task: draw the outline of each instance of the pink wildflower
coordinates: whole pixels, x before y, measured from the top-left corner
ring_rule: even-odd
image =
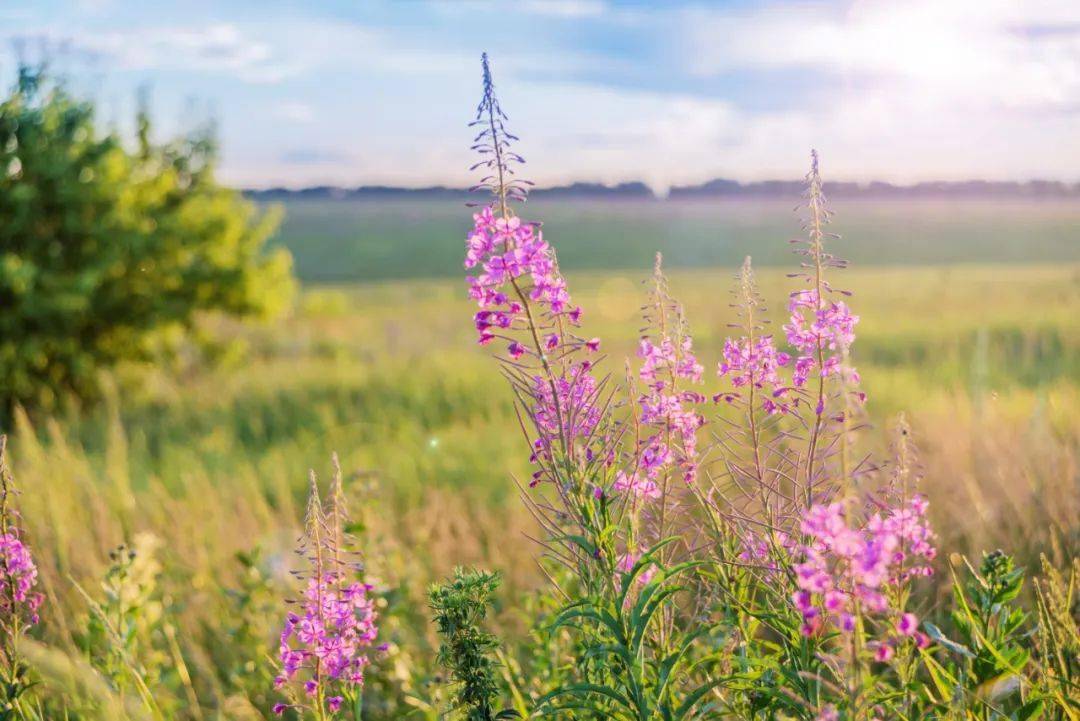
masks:
[[[5,591],[0,596],[0,607],[6,615],[24,615],[31,625],[39,622],[38,609],[43,601],[43,594],[31,590],[37,585],[38,571],[29,550],[15,533],[9,532],[0,536],[0,581]]]
[[[467,237],[465,265],[467,269],[479,267],[479,273],[468,278],[470,296],[481,307],[474,317],[480,343],[486,343],[488,336],[523,328],[527,321],[523,298],[553,316],[565,316],[571,325],[576,325],[581,312],[577,309],[571,310],[566,285],[556,265],[553,252],[536,226],[522,222],[518,217],[496,217],[490,205],[474,215],[474,227]],[[552,350],[560,344],[560,335],[552,333],[545,340],[546,350]]]
[[[818,364],[818,353],[822,353],[822,363],[818,371],[823,378],[840,373],[843,353],[851,346],[855,338],[854,328],[860,318],[852,314],[843,301],[826,301],[820,298],[816,290],[804,289],[791,294],[788,307],[790,314],[789,322],[783,327],[789,344],[798,352],[791,381],[797,388],[805,385]],[[853,369],[848,369],[850,381],[858,378]]]
[[[813,505],[804,515],[801,530],[808,540],[801,550],[803,560],[794,566],[798,590],[792,601],[807,622],[820,618],[822,612],[839,628],[846,631],[854,628],[853,613],[883,614],[889,611],[889,595],[885,593],[886,587],[904,582],[913,575],[913,569],[930,569],[921,562],[933,559],[935,551],[930,544],[932,534],[922,518],[926,505],[922,497],[915,497],[908,506],[894,509],[884,516],[876,514],[860,527],[850,526],[844,504]],[[912,614],[903,614],[901,632],[910,635],[904,628],[914,633],[917,622]]]
[[[624,492],[628,492],[638,498],[657,499],[661,498],[661,492],[655,481],[649,478],[643,477],[639,473],[628,474],[623,471],[618,471],[616,477],[613,487],[615,491]]]
[[[876,661],[885,663],[889,661],[893,658],[895,653],[893,647],[887,643],[879,643],[875,649],[874,657]]]
[[[296,609],[286,614],[279,641],[280,674],[274,680],[274,689],[280,689],[292,682],[299,682],[305,695],[314,699],[328,698],[331,691],[351,692],[363,685],[365,668],[369,663],[368,651],[373,645],[377,635],[375,603],[370,594],[371,586],[348,578],[354,566],[342,558],[348,551],[343,547],[345,516],[341,500],[340,473],[328,511],[324,511],[319,498],[316,478],[312,472],[305,533],[297,553],[311,562],[312,569]]]
[[[670,463],[678,469],[687,483],[693,482],[697,472],[697,431],[704,423],[703,416],[685,405],[703,402],[705,397],[693,391],[678,391],[676,385],[679,379],[690,383],[701,383],[703,368],[694,355],[692,338],[687,334],[678,344],[666,337],[656,344],[646,337],[641,340],[638,354],[643,362],[638,374],[647,389],[640,397],[641,423],[657,429],[653,435],[644,441],[640,464],[647,477],[655,481]]]
[[[839,714],[834,705],[829,704],[823,707],[816,718],[816,721],[839,721]]]
[[[897,631],[904,636],[914,636],[918,629],[918,619],[913,613],[903,613],[897,624]]]
[[[770,391],[762,397],[762,406],[769,414],[787,412],[791,407],[784,400],[789,390],[780,376],[779,369],[790,363],[790,355],[776,351],[771,335],[757,337],[752,344],[748,338],[735,340],[730,338],[725,341],[723,352],[723,358],[718,367],[718,376],[729,376],[734,387],[752,386],[757,389]]]
[[[320,578],[310,578],[301,606],[301,614],[289,614],[281,634],[280,655],[285,681],[291,680],[303,669],[319,663],[321,674],[332,680],[340,680],[348,687],[362,684],[364,667],[370,662],[362,650],[372,645],[377,633],[375,604],[367,595],[368,587],[359,583],[344,585],[336,574],[328,574]],[[319,687],[313,678],[303,684],[308,695],[315,693]]]
[[[571,367],[565,376],[551,381],[540,375],[534,376],[532,392],[534,398],[533,419],[539,436],[534,443],[534,460],[550,458],[552,448],[564,440],[568,443],[576,441],[587,441],[601,419],[601,411],[596,402],[597,390],[596,381],[589,371],[590,367],[586,362]]]

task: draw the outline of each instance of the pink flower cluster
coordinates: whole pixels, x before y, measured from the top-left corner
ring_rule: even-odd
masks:
[[[698,392],[678,390],[677,383],[680,379],[700,384],[704,369],[694,356],[691,337],[685,336],[679,344],[665,337],[657,345],[645,337],[641,340],[638,354],[642,361],[639,377],[645,384],[646,390],[639,399],[642,423],[659,430],[644,442],[637,464],[643,478],[637,485],[653,483],[668,466],[675,465],[687,483],[695,481],[697,469],[696,432],[705,423],[701,414],[683,405],[704,402],[704,397]]]
[[[790,318],[784,329],[789,344],[799,352],[793,368],[792,381],[797,387],[805,385],[818,363],[817,354],[821,350],[823,361],[819,372],[823,378],[837,373],[840,369],[842,351],[850,347],[855,338],[854,328],[860,318],[852,314],[843,301],[824,302],[815,289],[804,289],[791,294],[789,302]]]
[[[496,218],[490,205],[474,215],[474,229],[467,235],[465,268],[470,269],[480,265],[480,273],[468,278],[470,297],[477,301],[481,309],[474,316],[479,342],[484,345],[525,321],[525,309],[521,301],[507,294],[506,285],[527,275],[531,286],[520,290],[528,293],[529,300],[538,304],[549,314],[565,316],[575,326],[580,318],[580,308],[570,308],[566,284],[559,272],[550,248],[540,231],[533,224],[523,223],[518,217]],[[516,359],[528,352],[524,345],[509,338],[508,354]],[[558,335],[552,334],[545,339],[546,349],[551,352],[563,342]]]
[[[376,617],[373,600],[367,595],[371,587],[357,582],[344,585],[335,574],[309,579],[301,606],[301,613],[289,613],[282,631],[279,652],[283,671],[275,680],[275,688],[282,688],[304,670],[309,677],[303,685],[308,696],[314,696],[330,682],[339,682],[340,687],[349,688],[363,684],[364,670],[370,660],[362,651],[371,646],[377,634]],[[325,697],[329,711],[337,711],[344,699],[339,695]],[[289,707],[280,702],[273,710],[280,715]]]
[[[621,470],[617,472],[613,486],[614,490],[621,493],[628,493],[639,499],[659,499],[662,494],[658,485],[654,479],[645,477],[640,473],[635,472],[629,474]]]
[[[550,460],[553,446],[565,440],[568,445],[581,442],[583,447],[587,447],[594,430],[601,420],[601,411],[596,402],[598,393],[596,381],[591,372],[592,365],[588,360],[570,367],[566,375],[550,380],[540,375],[533,376],[533,386],[534,406],[532,416],[539,434],[533,443],[534,448],[531,461]],[[531,485],[535,485],[542,479],[543,470],[534,473]]]
[[[737,388],[748,386],[764,391],[768,385],[770,391],[762,398],[762,406],[765,411],[771,414],[790,411],[790,406],[785,399],[790,389],[779,374],[780,368],[788,365],[791,359],[787,353],[778,352],[771,336],[765,335],[757,338],[751,343],[749,338],[736,339],[726,338],[723,350],[723,358],[718,367],[718,376],[730,376],[732,385]],[[735,394],[719,394],[716,399],[724,399],[730,402],[734,400]]]
[[[17,535],[9,532],[0,536],[0,583],[4,584],[0,597],[0,607],[5,615],[14,615],[24,613],[31,624],[36,624],[40,620],[37,611],[43,600],[43,594],[32,591],[37,582],[38,572],[29,550]]]
[[[892,510],[884,516],[875,513],[860,529],[849,526],[844,504],[815,505],[808,509],[802,520],[801,531],[808,539],[801,551],[803,561],[794,566],[798,588],[792,599],[804,619],[803,633],[809,636],[817,633],[827,620],[846,633],[854,629],[856,611],[871,615],[901,614],[904,609],[890,609],[887,587],[900,583],[915,575],[928,575],[932,572],[927,562],[933,559],[936,552],[930,541],[934,538],[925,520],[926,501],[917,495],[905,506]]]

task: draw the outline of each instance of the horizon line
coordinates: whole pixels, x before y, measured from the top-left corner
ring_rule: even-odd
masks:
[[[979,196],[1006,197],[1013,195],[1026,198],[1039,197],[1080,197],[1080,182],[1042,179],[1016,180],[988,180],[974,178],[965,180],[927,180],[903,184],[877,180],[867,181],[825,181],[824,190],[834,196],[914,195]],[[761,196],[790,197],[792,193],[800,194],[806,185],[803,179],[780,179],[745,182],[718,177],[701,183],[671,186],[666,193],[658,193],[652,186],[640,180],[607,183],[582,180],[530,189],[529,195],[600,196],[646,198],[660,200],[677,197]],[[270,185],[258,187],[236,187],[240,192],[250,196],[324,195],[333,198],[367,195],[423,195],[474,196],[470,188],[446,184],[396,185],[377,183],[348,185],[324,183],[299,186]]]

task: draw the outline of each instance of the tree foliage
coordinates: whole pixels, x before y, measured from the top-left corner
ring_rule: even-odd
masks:
[[[152,142],[150,116],[140,109],[136,147],[127,149],[116,131],[100,131],[92,103],[76,97],[41,70],[23,67],[12,90],[0,105],[0,325],[0,415],[7,415],[15,404],[49,409],[68,397],[91,400],[99,391],[101,371],[126,361],[144,361],[174,350],[201,312],[221,312],[238,316],[267,315],[283,309],[294,291],[289,254],[266,246],[280,218],[277,212],[261,213],[236,191],[220,186],[213,175],[218,152],[211,131],[204,129],[165,143]]]

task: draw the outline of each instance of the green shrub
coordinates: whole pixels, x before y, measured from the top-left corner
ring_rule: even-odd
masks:
[[[267,251],[266,241],[278,223],[278,213],[260,213],[237,192],[221,187],[214,178],[216,147],[211,133],[205,129],[164,144],[153,143],[148,113],[139,111],[137,147],[128,150],[115,132],[101,132],[96,124],[93,104],[76,98],[41,71],[23,67],[13,89],[0,105],[0,307],[0,414],[7,417],[15,403],[34,408],[52,408],[67,396],[91,400],[98,394],[101,371],[126,361],[143,361],[174,350],[201,311],[260,316],[280,310],[292,296],[291,258],[285,250]]]

